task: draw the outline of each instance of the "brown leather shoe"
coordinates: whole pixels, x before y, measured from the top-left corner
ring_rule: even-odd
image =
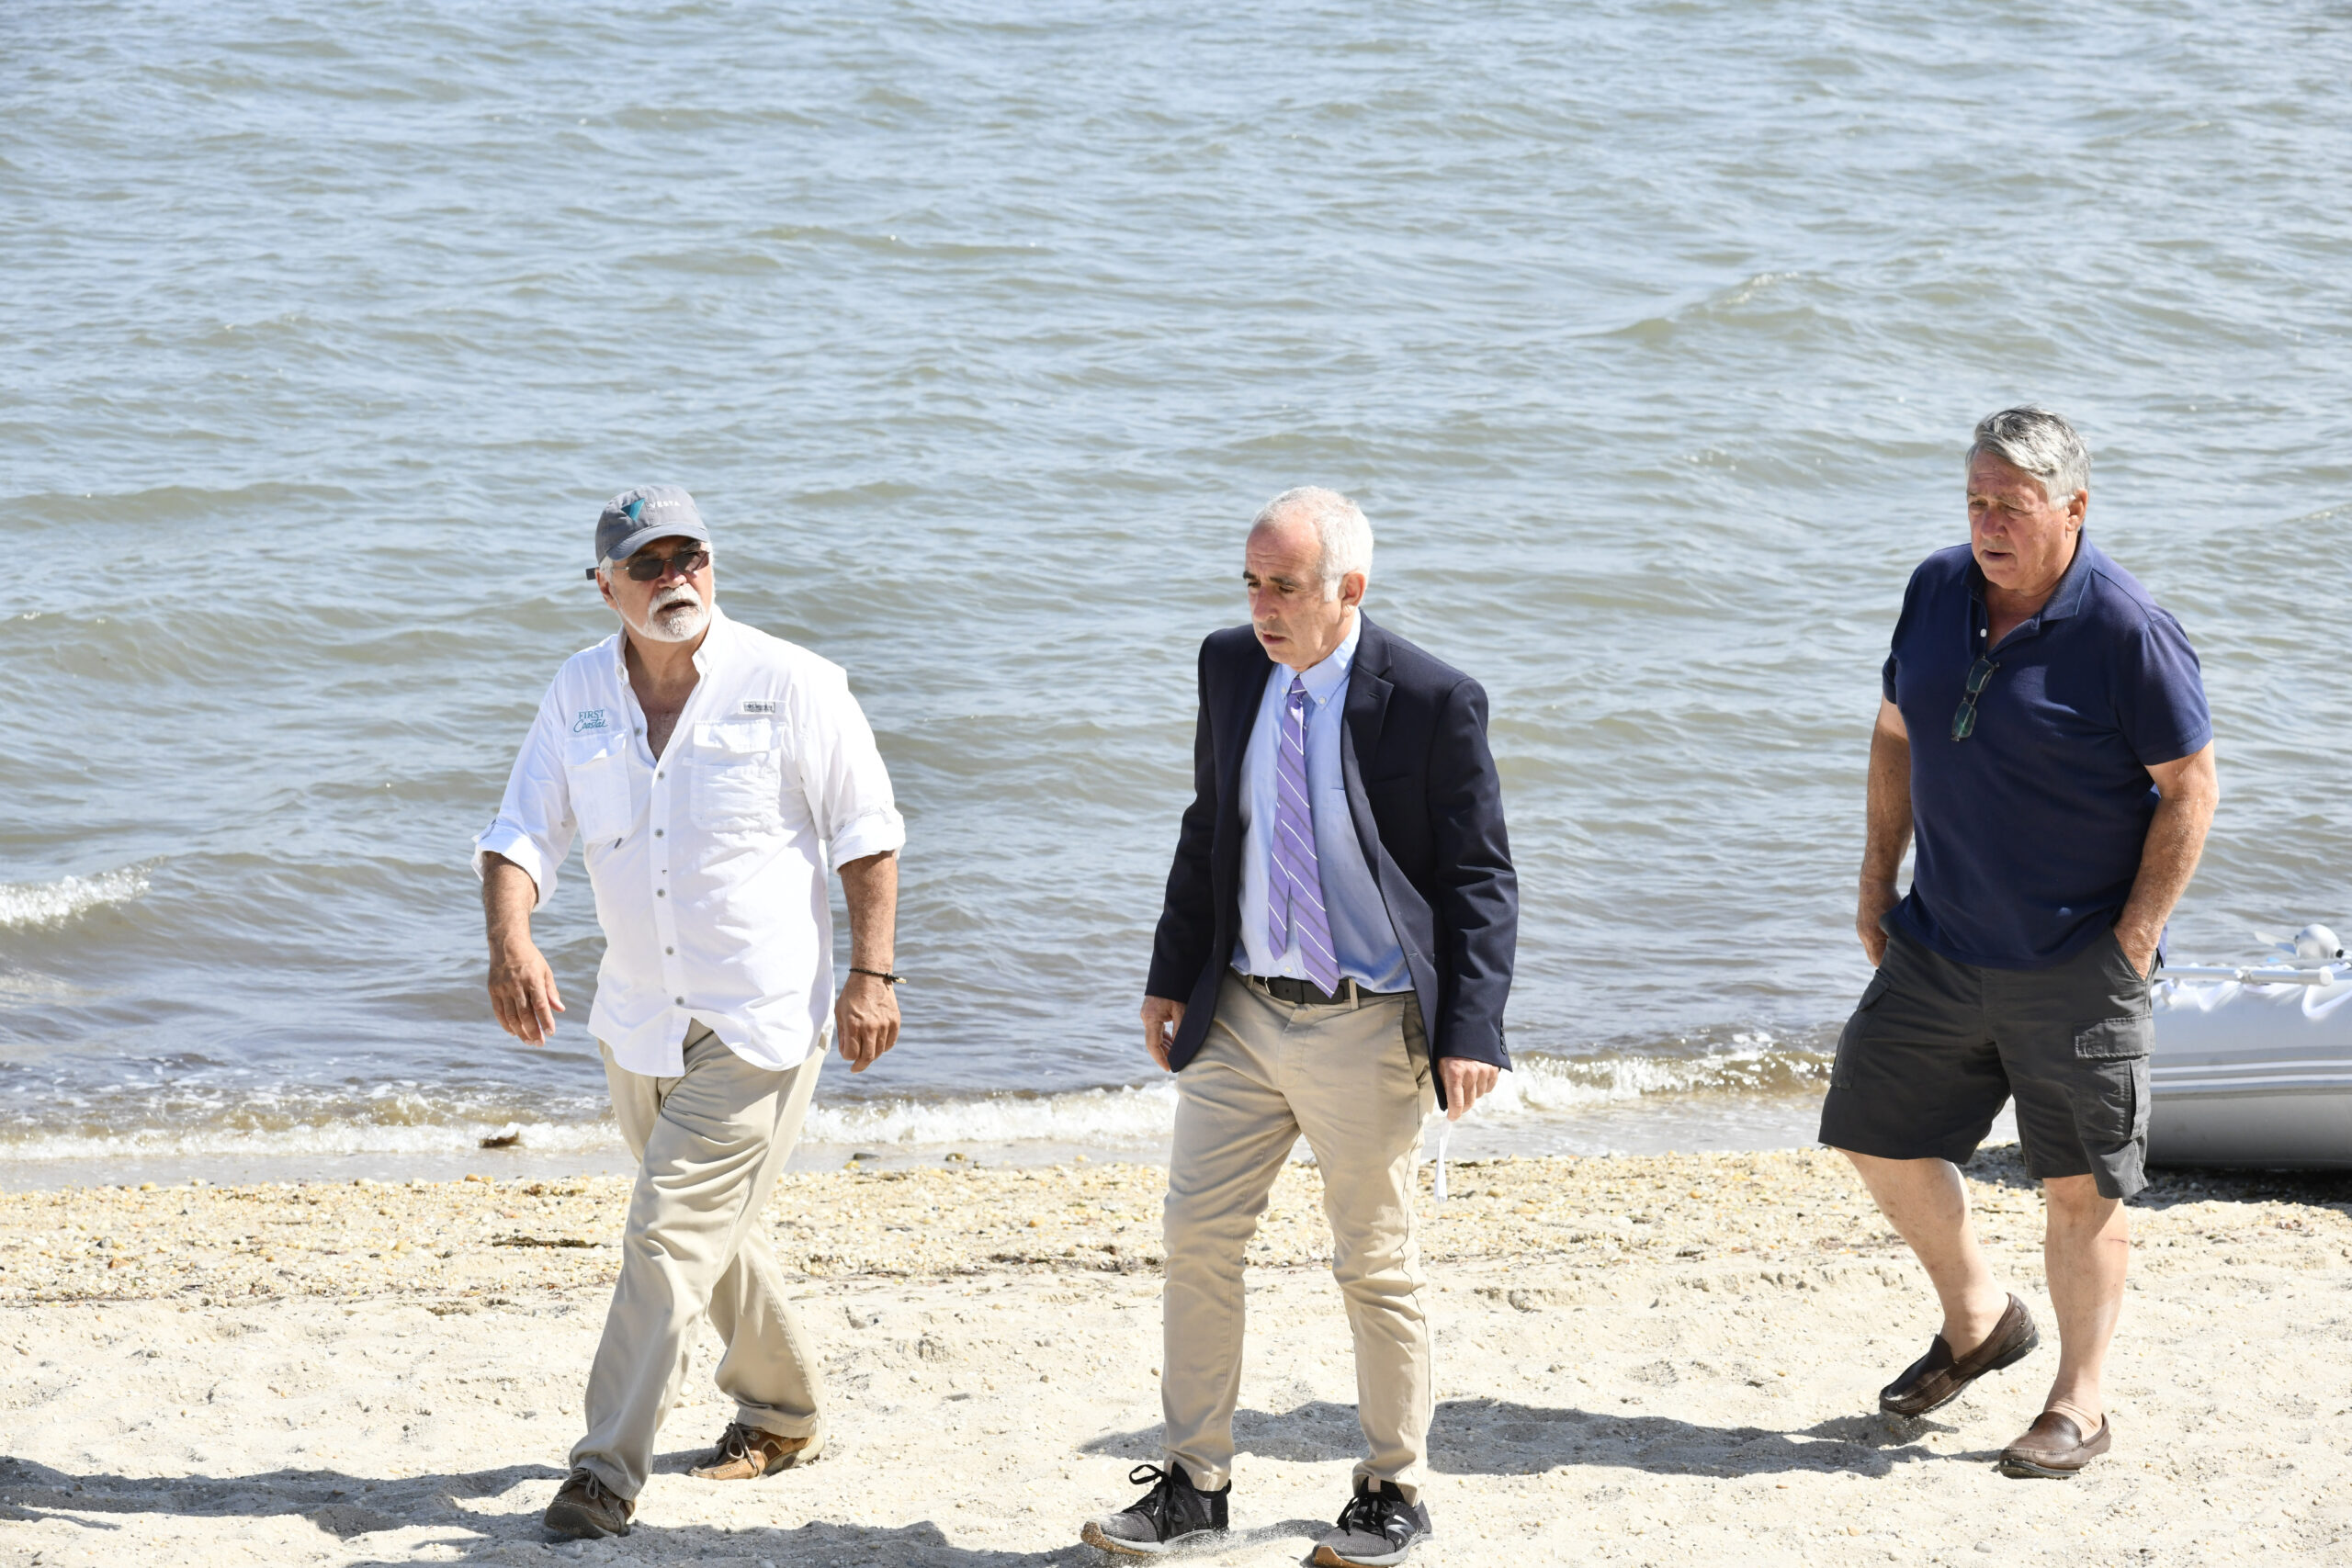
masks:
[[[629,1535],[634,1509],[633,1501],[612,1493],[585,1466],[574,1468],[543,1515],[543,1529],[552,1540],[584,1540]]]
[[[2099,1429],[2086,1440],[2074,1418],[2055,1411],[2045,1411],[2032,1423],[2028,1431],[2004,1450],[1997,1467],[2002,1474],[2016,1478],[2070,1478],[2086,1467],[2090,1461],[2107,1452],[2111,1445],[2111,1416],[2103,1416]]]
[[[2026,1357],[2039,1345],[2038,1331],[2023,1301],[2011,1293],[2007,1309],[1984,1341],[1966,1356],[1955,1359],[1941,1334],[1934,1337],[1928,1351],[1880,1393],[1880,1406],[1883,1412],[1909,1417],[1926,1415],[1957,1398],[1969,1383],[1988,1373],[2007,1368]]]
[[[820,1452],[813,1438],[786,1438],[734,1421],[727,1427],[714,1452],[688,1473],[696,1478],[718,1480],[742,1480],[761,1478],[791,1468],[815,1462]]]

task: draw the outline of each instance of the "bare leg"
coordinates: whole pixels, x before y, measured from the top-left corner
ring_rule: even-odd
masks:
[[[2065,1411],[2086,1435],[2095,1432],[2105,1416],[2100,1385],[2104,1362],[2120,1314],[2130,1255],[2129,1220],[2121,1201],[2099,1195],[2094,1178],[2088,1175],[2044,1179],[2046,1204],[2045,1271],[2061,1341],[2060,1364],[2044,1408]]]
[[[1840,1150],[1855,1165],[1882,1212],[1922,1262],[1939,1296],[1944,1316],[1940,1331],[1955,1358],[1966,1356],[1992,1335],[2007,1305],[2007,1295],[1993,1279],[1974,1235],[1965,1186],[1955,1165],[1936,1158],[1896,1160]],[[2055,1227],[2057,1211],[2053,1202],[2052,1224]]]

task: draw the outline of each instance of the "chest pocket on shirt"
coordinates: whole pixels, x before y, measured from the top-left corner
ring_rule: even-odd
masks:
[[[695,826],[707,829],[763,828],[779,826],[781,777],[771,720],[699,721],[693,729],[691,816]]]
[[[582,839],[592,844],[621,839],[626,833],[631,814],[625,751],[626,738],[613,732],[594,732],[567,739],[564,765],[573,814]]]

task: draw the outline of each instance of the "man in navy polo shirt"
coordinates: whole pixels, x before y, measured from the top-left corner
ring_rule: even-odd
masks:
[[[1928,1352],[1881,1393],[1882,1410],[1919,1416],[2036,1348],[2039,1335],[2023,1303],[1996,1285],[1977,1246],[1959,1171],[2012,1096],[2028,1166],[2046,1191],[2046,1276],[2061,1342],[2059,1368],[2041,1416],[2001,1456],[2004,1474],[2065,1478],[2109,1448],[2112,1430],[2100,1394],[2101,1370],[2120,1307],[2130,1245],[2122,1202],[2143,1186],[2152,1021],[2148,988],[2167,917],[2194,871],[2218,798],[2211,729],[2197,659],[2177,622],[2083,534],[2090,457],[2076,432],[2052,412],[2017,407],[1980,421],[1966,457],[1970,543],[1934,553],[1913,574],[1894,637],[1870,758],[1867,836],[1856,927],[1877,971],[1840,1038],[1819,1136],[1855,1163],[1882,1210],[1926,1266],[1944,1314]],[[1916,830],[1917,850],[1910,892],[1898,896],[1894,877]]]

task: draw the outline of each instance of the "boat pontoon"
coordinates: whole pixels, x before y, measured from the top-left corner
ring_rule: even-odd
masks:
[[[2254,1167],[2278,1168],[2352,1168],[2352,964],[2333,931],[2315,924],[2274,945],[2273,962],[2236,966],[2165,965],[2154,987],[2154,1041],[2151,1062],[2153,1100],[2148,1160],[2151,1165]]]

